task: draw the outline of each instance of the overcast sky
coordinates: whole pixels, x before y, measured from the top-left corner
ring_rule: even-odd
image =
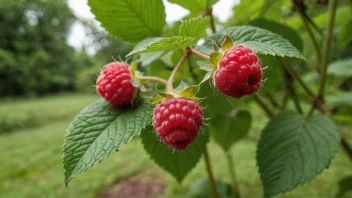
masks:
[[[215,17],[216,17],[221,21],[226,21],[231,15],[232,13],[231,8],[241,0],[219,0],[219,2],[215,4],[213,9]],[[88,5],[87,4],[88,0],[68,0],[69,7],[72,9],[76,17],[83,19],[94,19],[94,15],[92,14]],[[166,22],[171,23],[181,19],[189,13],[189,11],[175,4],[170,3],[165,0],[162,1],[165,3],[166,15]],[[68,42],[71,45],[76,49],[81,49],[81,48],[85,41],[85,34],[83,26],[79,23],[75,23],[72,28],[72,30]]]

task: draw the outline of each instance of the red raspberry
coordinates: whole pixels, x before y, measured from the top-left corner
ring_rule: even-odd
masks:
[[[254,52],[249,48],[239,45],[227,50],[224,54],[219,63],[218,69],[215,75],[215,84],[218,89],[223,93],[232,97],[239,98],[245,95],[249,95],[255,92],[260,88],[262,77],[262,70],[260,62],[258,62],[258,58]]]
[[[170,98],[172,99],[167,99],[156,105],[153,115],[153,126],[163,141],[167,144],[174,149],[178,150],[182,150],[186,148],[196,137],[198,132],[202,125],[203,119],[203,113],[198,103],[190,99],[182,98]]]
[[[114,62],[104,66],[96,82],[96,89],[99,94],[108,102],[113,105],[120,106],[128,105],[131,101],[134,93],[134,88],[131,82],[131,75],[129,67],[126,63]]]

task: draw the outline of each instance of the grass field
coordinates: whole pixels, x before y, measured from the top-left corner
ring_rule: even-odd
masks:
[[[205,166],[202,160],[180,186],[171,176],[157,167],[149,158],[144,151],[138,138],[130,142],[117,153],[113,153],[110,157],[72,180],[68,188],[64,186],[63,170],[61,162],[61,149],[66,129],[74,116],[86,105],[95,100],[97,96],[83,95],[67,95],[53,96],[40,99],[8,101],[1,102],[0,109],[0,115],[6,115],[13,118],[25,116],[27,111],[34,111],[40,119],[45,119],[45,123],[33,128],[17,130],[12,133],[0,135],[0,197],[8,198],[18,198],[37,197],[41,198],[56,197],[74,198],[81,197],[93,197],[114,182],[138,173],[146,177],[151,174],[160,176],[165,182],[165,197],[172,198],[190,197],[188,190],[193,181],[201,177],[206,177]],[[255,147],[260,128],[266,124],[259,112],[254,120],[262,120],[252,128],[249,137],[235,145],[232,149],[236,165],[236,171],[241,192],[244,198],[262,197],[261,183],[255,162]],[[276,197],[289,198],[327,198],[334,197],[338,191],[337,181],[343,177],[352,175],[352,163],[341,150],[332,162],[330,168],[308,184],[302,186],[292,192]],[[221,150],[211,142],[209,148],[216,178],[226,182],[230,181],[224,156]],[[54,119],[62,116],[66,117],[63,119]],[[351,193],[345,197],[352,197]]]

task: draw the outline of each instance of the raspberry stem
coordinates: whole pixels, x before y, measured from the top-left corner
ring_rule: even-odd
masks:
[[[177,73],[183,64],[191,54],[191,50],[190,52],[189,48],[186,48],[186,50],[183,56],[177,64],[171,74],[167,82],[166,86],[166,90],[168,93],[172,93],[173,91],[173,81]]]
[[[188,50],[193,54],[199,57],[206,59],[210,59],[210,56],[204,54],[196,50],[191,47],[187,47],[188,49],[186,50]]]
[[[213,175],[211,166],[208,152],[207,148],[205,148],[204,155],[205,162],[209,180],[212,192],[214,198],[219,198],[219,196],[216,185],[215,180]]]
[[[152,76],[145,76],[141,77],[136,77],[139,79],[143,80],[154,81],[159,83],[164,84],[166,85],[167,83],[167,81],[161,78]]]

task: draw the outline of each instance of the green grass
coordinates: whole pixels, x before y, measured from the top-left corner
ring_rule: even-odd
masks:
[[[17,129],[36,127],[62,120],[70,120],[85,106],[98,98],[96,95],[68,94],[60,94],[62,95],[57,95],[40,98],[22,99],[8,100],[10,99],[0,101],[0,133],[13,131]]]
[[[113,154],[107,159],[73,179],[67,188],[65,187],[61,157],[61,149],[66,129],[69,125],[70,120],[64,119],[49,122],[37,128],[18,130],[11,134],[0,135],[0,197],[22,198],[33,197],[40,198],[55,197],[93,197],[106,188],[114,181],[122,179],[138,172],[144,175],[155,174],[159,175],[164,179],[166,188],[165,197],[176,198],[189,197],[189,187],[197,178],[206,177],[204,161],[200,161],[195,169],[191,171],[182,184],[178,184],[170,175],[159,168],[150,160],[143,149],[139,139],[131,141],[118,152]],[[235,145],[232,149],[236,167],[235,167],[240,189],[244,198],[262,197],[262,189],[259,175],[256,168],[255,151],[260,129],[264,126],[266,121],[261,113],[256,113],[254,120],[258,120],[252,129],[248,138]],[[46,116],[51,115],[55,117],[63,113],[71,119],[86,105],[95,100],[96,96],[74,95],[64,95],[57,97],[49,97],[37,100],[6,102],[0,104],[0,115],[5,114],[3,110],[10,111],[9,116],[23,116],[22,108],[27,111],[38,109],[41,113],[37,115]],[[332,162],[330,168],[312,181],[296,189],[292,192],[276,197],[285,198],[299,198],[303,197],[316,198],[327,198],[334,197],[338,191],[337,181],[346,176],[352,175],[352,164],[341,150]],[[226,182],[230,182],[226,161],[222,150],[212,142],[209,147],[214,173],[217,179]]]

